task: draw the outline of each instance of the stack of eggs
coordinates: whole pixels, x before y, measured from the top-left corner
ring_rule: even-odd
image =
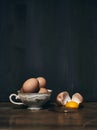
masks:
[[[46,87],[46,79],[43,77],[38,77],[36,78],[30,78],[25,81],[22,86],[20,90],[21,93],[48,93],[48,89]]]

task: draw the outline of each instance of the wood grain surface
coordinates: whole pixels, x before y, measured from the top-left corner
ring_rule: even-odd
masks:
[[[8,102],[3,102],[5,103],[0,103],[0,130],[57,130],[61,129],[72,130],[70,129],[77,130],[85,130],[83,129],[90,130],[97,130],[97,103],[93,102],[83,103],[83,107],[77,110],[66,111],[66,109],[64,112],[64,108],[53,105],[50,105],[46,107],[43,109],[35,111],[29,110],[24,106],[20,106],[14,105]]]

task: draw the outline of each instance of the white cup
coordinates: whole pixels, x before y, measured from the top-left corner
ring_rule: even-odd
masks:
[[[19,91],[18,90],[18,94],[16,94],[12,93],[9,97],[10,102],[17,105],[24,105],[28,106],[28,109],[41,109],[42,105],[43,105],[50,99],[52,92],[52,90],[48,89],[48,92],[50,93],[22,93]],[[15,101],[12,99],[16,99],[16,100],[20,99],[20,103],[19,101]]]

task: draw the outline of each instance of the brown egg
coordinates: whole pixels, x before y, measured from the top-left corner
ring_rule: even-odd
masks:
[[[46,87],[46,79],[43,77],[37,77],[37,79],[39,83],[39,87],[42,88]]]
[[[45,88],[40,88],[39,93],[48,93],[48,90]]]
[[[21,86],[20,92],[23,93],[23,88]]]
[[[35,78],[31,78],[27,80],[23,83],[22,89],[21,87],[21,91],[27,93],[38,92],[39,90],[39,83],[37,79]]]

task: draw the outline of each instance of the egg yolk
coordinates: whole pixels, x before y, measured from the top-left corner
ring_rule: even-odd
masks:
[[[66,103],[65,106],[67,108],[78,108],[79,106],[79,104],[73,101],[70,101]]]

